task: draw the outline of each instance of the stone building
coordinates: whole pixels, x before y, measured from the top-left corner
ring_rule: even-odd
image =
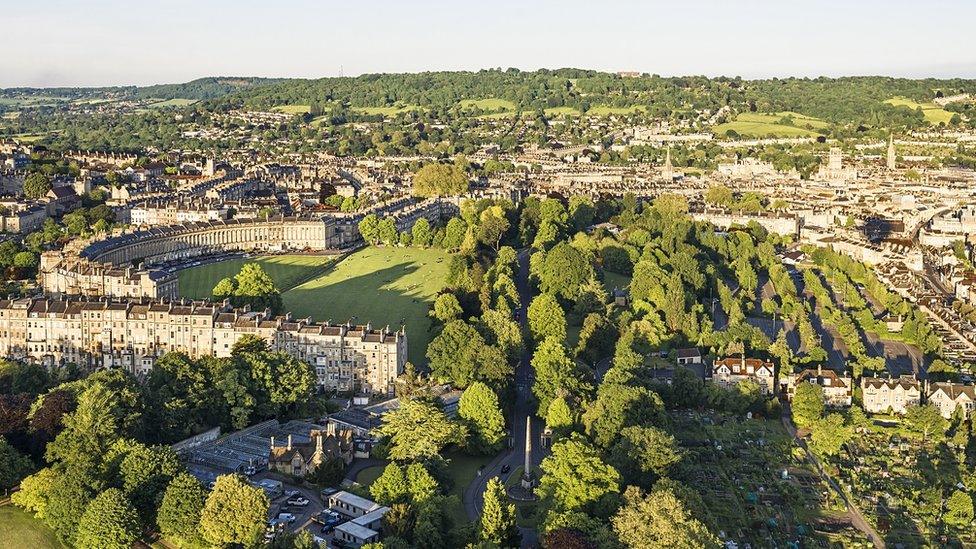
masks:
[[[908,406],[920,405],[921,395],[921,383],[913,376],[908,375],[890,379],[865,376],[861,378],[862,399],[864,410],[870,413],[887,413],[904,414]]]
[[[315,371],[319,385],[328,390],[372,392],[391,392],[394,381],[403,371],[407,355],[407,338],[404,330],[376,329],[369,325],[316,323],[306,319],[292,319],[290,315],[274,316],[267,312],[233,308],[226,304],[198,302],[20,299],[0,301],[0,356],[36,362],[52,367],[73,363],[93,368],[122,368],[138,376],[145,376],[150,372],[156,359],[167,352],[180,351],[194,358],[208,356],[229,357],[235,343],[248,334],[264,339],[271,350],[283,352],[310,364]]]
[[[775,367],[773,363],[758,359],[729,357],[724,359],[715,361],[712,368],[712,380],[719,385],[727,388],[736,385],[742,381],[751,380],[757,382],[763,394],[773,394],[775,386]]]

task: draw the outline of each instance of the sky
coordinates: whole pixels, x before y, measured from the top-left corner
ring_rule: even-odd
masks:
[[[663,75],[721,75],[751,78],[802,76],[881,75],[913,77],[976,77],[976,41],[972,24],[976,19],[976,0],[879,1],[873,0],[673,0],[669,1],[427,0],[316,0],[150,0],[0,0],[0,87],[142,85],[183,82],[206,76],[320,77],[385,72],[408,72],[516,67],[522,69],[573,67],[611,71],[633,70]]]

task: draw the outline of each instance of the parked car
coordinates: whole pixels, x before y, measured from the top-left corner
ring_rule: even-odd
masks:
[[[288,499],[286,502],[289,506],[290,505],[302,507],[309,505],[309,500],[301,496],[296,496]]]
[[[511,470],[511,466],[507,464],[502,466],[501,471],[502,474],[506,474],[510,472]]]
[[[290,524],[296,522],[296,517],[294,514],[285,512],[286,513],[279,513],[278,517],[279,521],[284,521]]]
[[[298,490],[286,490],[285,492],[284,490],[284,495],[290,498],[293,497],[300,495],[301,492]]]
[[[325,509],[311,517],[312,521],[323,525],[330,524],[337,524],[341,522],[341,518],[337,512]]]

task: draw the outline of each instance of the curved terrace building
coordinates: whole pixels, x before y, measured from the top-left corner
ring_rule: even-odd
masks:
[[[63,250],[46,252],[42,255],[40,267],[44,292],[63,295],[169,298],[179,297],[176,272],[164,266],[196,257],[221,252],[248,251],[297,251],[318,252],[345,247],[352,243],[350,234],[335,230],[335,220],[330,217],[274,217],[267,219],[240,219],[193,223],[140,230],[94,241],[80,242]]]

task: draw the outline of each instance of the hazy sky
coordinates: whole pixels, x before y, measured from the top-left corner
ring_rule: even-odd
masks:
[[[705,74],[751,77],[874,74],[916,77],[976,77],[976,0],[846,0],[690,0],[654,1],[590,0],[376,1],[126,0],[0,0],[0,87],[27,86],[147,84],[181,82],[204,76],[322,77],[376,72],[413,72],[427,70],[465,70],[512,66],[524,69],[574,67],[607,70],[635,70],[666,75]]]

